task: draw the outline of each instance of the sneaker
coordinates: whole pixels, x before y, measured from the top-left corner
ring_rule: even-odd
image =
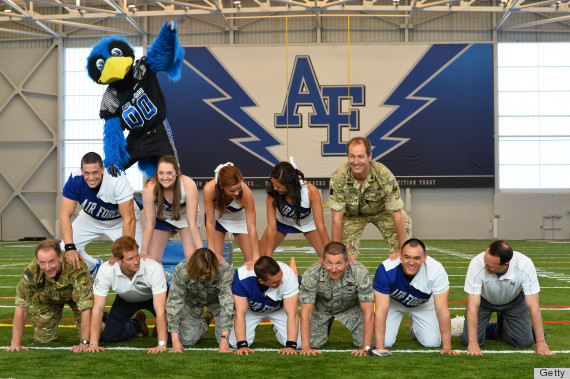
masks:
[[[165,270],[164,271],[165,277],[167,285],[170,287],[171,280],[173,276],[174,275],[169,272]]]
[[[412,315],[410,313],[409,318],[411,324],[409,333],[412,340],[416,340],[416,337],[414,331]]]
[[[495,329],[494,334],[495,340],[500,341],[504,340],[503,339],[504,325],[504,317],[501,312],[497,312],[497,325]]]
[[[106,324],[106,320],[107,322],[109,312],[105,311],[104,311],[102,316],[101,333],[104,331]]]
[[[497,327],[497,322],[491,322],[487,325],[485,333],[485,340],[495,340],[495,331]]]
[[[95,279],[99,269],[102,263],[103,263],[101,259],[99,258],[97,258],[96,264],[94,268],[90,271],[90,274],[93,279]]]
[[[137,313],[136,311],[135,317],[139,319],[140,321],[141,326],[140,333],[143,336],[148,336],[149,334],[148,326],[146,324],[146,316],[143,311],[138,311]]]
[[[202,316],[202,320],[204,320],[204,321],[209,328],[209,326],[214,317],[212,313],[210,311],[206,311]]]

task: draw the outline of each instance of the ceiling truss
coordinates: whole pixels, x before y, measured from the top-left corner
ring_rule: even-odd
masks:
[[[428,20],[460,13],[482,13],[490,15],[491,23],[487,30],[500,32],[515,31],[570,32],[570,11],[568,0],[434,0],[215,0],[153,0],[0,0],[0,41],[24,39],[98,37],[112,34],[149,36],[157,33],[160,24],[170,19],[196,19],[215,26],[221,31],[235,32],[252,22],[267,19],[287,18],[292,19],[309,17],[314,19],[314,28],[319,29],[323,28],[323,19],[328,17],[381,18],[395,29],[412,30]]]

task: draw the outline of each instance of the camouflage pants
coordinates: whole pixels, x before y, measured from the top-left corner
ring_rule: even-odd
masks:
[[[67,301],[63,301],[40,302],[34,302],[31,322],[34,327],[34,340],[38,343],[50,343],[56,341],[58,337],[58,326],[62,316],[63,307],[67,303],[73,311],[77,326],[77,330],[79,337],[81,332],[81,312],[77,307],[76,303],[71,300]]]
[[[310,342],[311,348],[317,349],[321,347],[327,342],[330,331],[330,326],[334,320],[335,317],[346,327],[351,331],[353,339],[353,344],[358,347],[362,347],[363,341],[363,337],[364,317],[359,304],[344,311],[333,315],[328,312],[319,311],[315,309],[312,314],[311,325]]]
[[[391,253],[399,250],[399,242],[397,236],[395,227],[392,218],[391,213],[385,211],[375,215],[367,216],[353,216],[345,214],[343,221],[342,242],[347,247],[348,253],[352,256],[358,257],[359,251],[360,239],[364,229],[368,223],[372,223],[381,233],[388,246]],[[411,221],[406,212],[402,209],[402,214],[407,233],[409,234]]]
[[[187,346],[195,345],[207,332],[209,327],[204,319],[201,318],[204,308],[200,306],[200,310],[194,309],[191,312],[189,307],[186,304],[181,311],[182,316],[180,322],[179,331],[179,337],[182,345]],[[217,318],[221,311],[220,303],[214,303],[207,306],[207,309]],[[216,322],[215,329],[215,333],[218,344],[219,343],[222,331]],[[195,316],[198,311],[201,317]]]

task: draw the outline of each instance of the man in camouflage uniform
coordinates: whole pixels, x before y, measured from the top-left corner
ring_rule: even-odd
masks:
[[[168,328],[172,338],[172,352],[183,352],[183,345],[191,346],[197,343],[207,332],[212,316],[216,318],[215,331],[217,340],[219,344],[219,352],[229,352],[229,337],[233,322],[233,314],[234,302],[231,288],[234,272],[230,265],[224,259],[220,264],[216,255],[210,249],[200,248],[176,266],[172,280],[166,306]],[[204,315],[204,307],[209,309]]]
[[[387,167],[380,163],[371,161],[372,157],[370,143],[368,139],[361,137],[354,137],[347,143],[348,162],[339,167],[332,176],[330,183],[330,196],[328,202],[332,216],[332,241],[344,242],[350,255],[357,257],[359,253],[360,238],[365,227],[369,223],[374,224],[379,230],[388,244],[391,253],[395,259],[402,244],[406,241],[410,226],[410,221],[406,213],[402,208],[404,204],[400,196],[399,186],[394,176]]]
[[[59,244],[52,240],[48,240],[41,243],[36,247],[35,254],[36,258],[26,268],[17,287],[16,303],[11,344],[7,351],[29,350],[21,342],[29,306],[33,304],[32,323],[35,329],[34,340],[38,343],[50,343],[56,341],[58,337],[58,324],[61,319],[64,304],[68,304],[73,311],[80,337],[80,344],[72,347],[72,351],[85,351],[89,346],[89,328],[91,312],[93,304],[92,279],[85,263],[80,261],[80,268],[75,269],[68,265],[63,255]]]
[[[349,263],[349,257],[345,246],[338,242],[331,242],[325,246],[323,257],[324,264],[316,263],[309,267],[303,275],[300,293],[301,311],[301,321],[302,355],[315,355],[321,353],[314,348],[319,348],[325,344],[335,317],[352,332],[353,342],[359,349],[352,351],[353,355],[361,356],[366,354],[365,347],[372,344],[374,324],[374,296],[371,277],[366,267],[359,262]]]

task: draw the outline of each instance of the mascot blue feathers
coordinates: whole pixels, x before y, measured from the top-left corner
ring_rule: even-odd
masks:
[[[154,176],[157,161],[160,156],[167,155],[177,156],[169,124],[166,118],[166,104],[156,76],[157,72],[164,72],[174,81],[179,80],[184,56],[184,51],[177,38],[176,21],[171,21],[163,25],[157,38],[148,50],[147,55],[135,62],[133,49],[124,38],[118,37],[104,38],[94,46],[87,60],[87,70],[90,76],[97,84],[108,85],[101,102],[100,117],[105,120],[103,141],[104,165],[112,176],[117,176],[120,170],[125,170],[137,162],[140,170],[148,177]],[[126,139],[123,133],[124,129],[130,131]]]

